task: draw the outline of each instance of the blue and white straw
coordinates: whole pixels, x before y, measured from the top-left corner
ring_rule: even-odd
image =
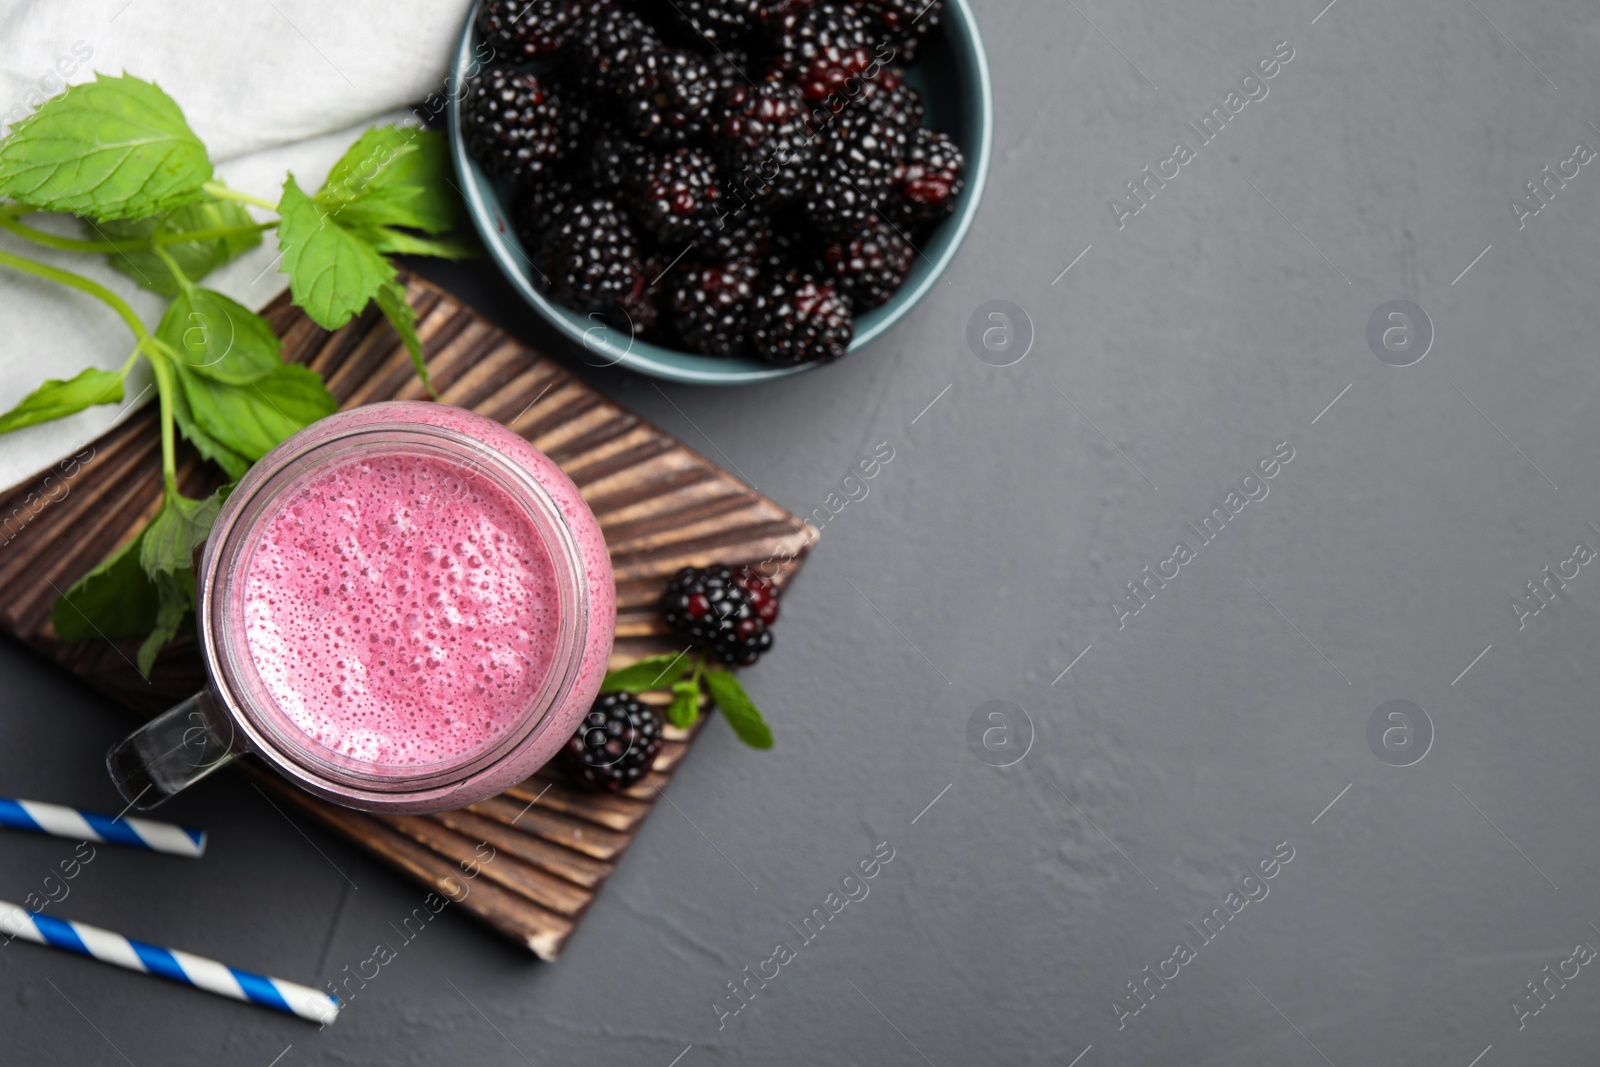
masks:
[[[159,976],[234,999],[263,1006],[322,1024],[334,1022],[341,1005],[335,996],[298,984],[228,967],[213,960],[131,939],[93,926],[32,913],[14,904],[0,901],[0,931],[21,939],[70,951],[138,972]]]
[[[52,835],[69,839],[122,845],[176,855],[198,857],[203,854],[206,842],[206,832],[154,820],[115,817],[37,801],[0,798],[0,826]]]

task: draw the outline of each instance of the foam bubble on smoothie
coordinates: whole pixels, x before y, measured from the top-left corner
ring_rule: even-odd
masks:
[[[246,641],[260,678],[279,710],[313,742],[337,754],[398,772],[460,761],[490,747],[512,729],[550,671],[559,620],[554,568],[538,529],[512,497],[478,471],[432,455],[408,454],[355,459],[325,470],[299,487],[263,526],[249,557],[244,582]]]

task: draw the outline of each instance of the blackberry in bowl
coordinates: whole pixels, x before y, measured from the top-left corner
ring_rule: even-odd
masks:
[[[660,378],[706,384],[739,384],[787,377],[836,360],[870,342],[904,316],[940,277],[972,222],[989,163],[993,106],[986,61],[968,0],[596,0],[579,5],[543,0],[513,18],[507,5],[481,0],[461,39],[455,74],[462,84],[493,87],[452,97],[448,114],[453,157],[470,214],[492,256],[520,294],[594,365],[619,365]],[[501,41],[488,65],[477,59]]]

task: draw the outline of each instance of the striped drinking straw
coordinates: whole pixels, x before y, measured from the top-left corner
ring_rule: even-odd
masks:
[[[0,901],[0,931],[19,939],[70,951],[138,972],[160,976],[233,999],[264,1006],[322,1024],[333,1023],[341,1007],[337,998],[306,986],[229,967],[212,960],[130,939],[94,926],[31,913],[15,904]]]
[[[206,832],[146,819],[114,817],[55,804],[0,797],[0,826],[97,843],[111,843],[176,855],[198,857],[203,854],[206,842]]]

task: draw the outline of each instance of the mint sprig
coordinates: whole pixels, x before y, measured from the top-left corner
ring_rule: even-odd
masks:
[[[116,292],[80,274],[0,249],[0,265],[59,283],[105,303],[133,334],[134,349],[117,371],[88,368],[69,380],[48,380],[0,418],[0,434],[124,400],[127,376],[142,359],[150,365],[160,402],[163,504],[149,526],[69,589],[53,608],[52,622],[63,641],[146,636],[137,661],[147,675],[158,652],[181,628],[196,604],[192,553],[206,538],[228,487],[199,501],[177,487],[176,441],[182,437],[235,481],[259,458],[290,435],[337,409],[336,401],[314,370],[282,361],[281,343],[264,318],[197,282],[261,242],[264,230],[275,229],[293,299],[319,325],[335,330],[375,301],[399,334],[431,395],[413,310],[386,254],[400,252],[444,256],[474,255],[476,245],[451,233],[465,215],[449,181],[445,144],[439,133],[392,126],[371,128],[338,160],[321,189],[309,195],[288,175],[276,203],[218,183],[205,146],[190,128],[180,107],[156,85],[125,74],[80,84],[47,102],[0,143],[0,231],[58,251],[106,255],[114,268],[145,289],[173,298],[153,333]],[[36,212],[66,213],[86,220],[92,233],[72,238],[21,221]],[[249,209],[276,213],[274,220],[258,221]]]
[[[770,749],[774,743],[773,735],[762,714],[734,674],[721,666],[711,664],[705,652],[685,652],[649,657],[608,673],[602,681],[600,692],[624,692],[671,691],[673,699],[667,710],[667,718],[676,728],[689,729],[699,720],[702,689],[719,709],[738,739],[753,748]]]

